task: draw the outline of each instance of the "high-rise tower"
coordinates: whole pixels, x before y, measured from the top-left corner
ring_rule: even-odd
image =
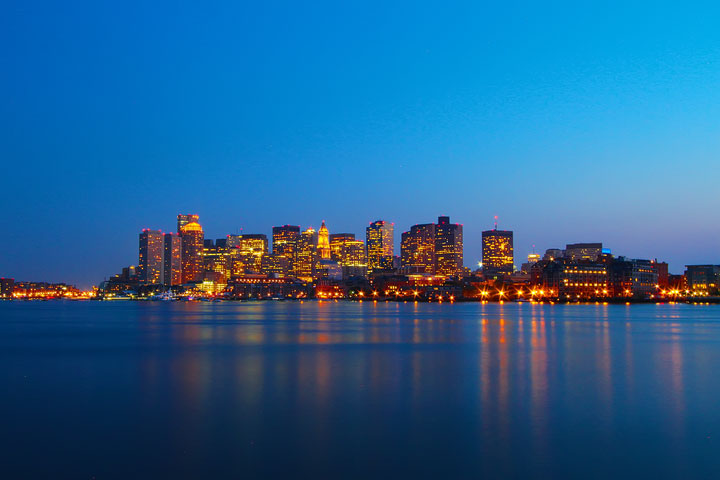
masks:
[[[163,233],[159,230],[154,230],[144,229],[139,236],[139,268],[138,275],[140,282],[148,284],[160,284],[163,266]]]
[[[181,230],[182,242],[182,283],[195,282],[202,281],[203,273],[203,259],[204,233],[201,226],[195,222],[191,222],[184,225]]]
[[[394,245],[393,247],[394,225],[381,220],[372,223],[366,229],[366,244],[368,273],[371,273],[384,270],[391,270],[393,267]]]
[[[318,254],[321,259],[331,259],[331,252],[329,238],[329,232],[325,224],[324,219],[320,228],[318,232]]]

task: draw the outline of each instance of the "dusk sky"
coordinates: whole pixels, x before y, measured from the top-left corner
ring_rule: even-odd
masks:
[[[394,222],[397,255],[401,231],[444,215],[464,225],[466,266],[476,266],[481,256],[481,232],[500,216],[500,228],[514,230],[517,267],[536,244],[537,252],[575,242],[602,241],[614,254],[669,261],[671,273],[681,273],[687,263],[720,263],[719,181],[720,123],[720,7],[679,2],[601,2],[594,7],[576,2],[225,2],[189,4],[184,2],[42,2],[10,0],[1,14],[0,138],[2,232],[0,236],[0,276],[92,285],[138,261],[138,233],[143,227],[174,231],[177,213],[197,213],[209,239],[237,232],[270,234],[273,225],[319,226],[324,218],[331,232],[353,232],[362,238],[368,222],[380,219]]]

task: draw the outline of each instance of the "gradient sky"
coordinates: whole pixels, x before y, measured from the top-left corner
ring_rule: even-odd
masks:
[[[681,273],[685,263],[720,263],[719,183],[720,123],[720,7],[680,2],[599,2],[592,7],[578,2],[394,2],[382,1],[274,2],[42,2],[10,0],[0,16],[0,96],[0,208],[4,215],[0,237],[0,276],[26,280],[66,281],[87,287],[137,261],[138,233],[144,227],[174,231],[176,213],[199,213],[208,238],[237,232],[270,234],[271,226],[289,223],[317,227],[324,218],[331,232],[363,232],[369,222],[380,218],[396,223],[396,241],[411,224],[431,222],[443,213],[465,226],[465,264],[473,267],[481,257],[481,234],[498,214],[501,228],[514,230],[517,266],[535,245],[538,252],[572,242],[601,241],[616,254],[669,261],[671,272]]]

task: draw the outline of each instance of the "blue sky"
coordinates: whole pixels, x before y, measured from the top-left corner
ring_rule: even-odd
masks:
[[[197,212],[209,238],[237,231],[269,234],[273,224],[318,225],[325,219],[331,231],[363,232],[368,222],[379,219],[396,222],[396,237],[412,224],[430,222],[443,213],[465,226],[465,264],[474,265],[480,258],[481,234],[498,214],[501,228],[514,229],[517,265],[535,245],[538,251],[579,241],[602,241],[617,254],[670,261],[672,272],[681,272],[685,263],[720,263],[717,188],[720,139],[720,31],[717,26],[719,7],[685,2],[604,2],[586,6],[573,2],[197,2],[20,2],[7,3],[0,19],[1,61],[0,144],[3,227],[0,237],[0,275],[29,280],[65,280],[87,286],[137,261],[137,233],[144,227],[173,230],[177,212]]]

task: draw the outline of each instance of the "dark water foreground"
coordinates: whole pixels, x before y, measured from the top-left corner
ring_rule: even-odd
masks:
[[[720,307],[683,305],[596,305],[337,303],[202,303],[0,302],[0,441],[0,478],[254,478],[258,477],[373,478],[476,478],[519,477],[550,478],[720,478]]]

